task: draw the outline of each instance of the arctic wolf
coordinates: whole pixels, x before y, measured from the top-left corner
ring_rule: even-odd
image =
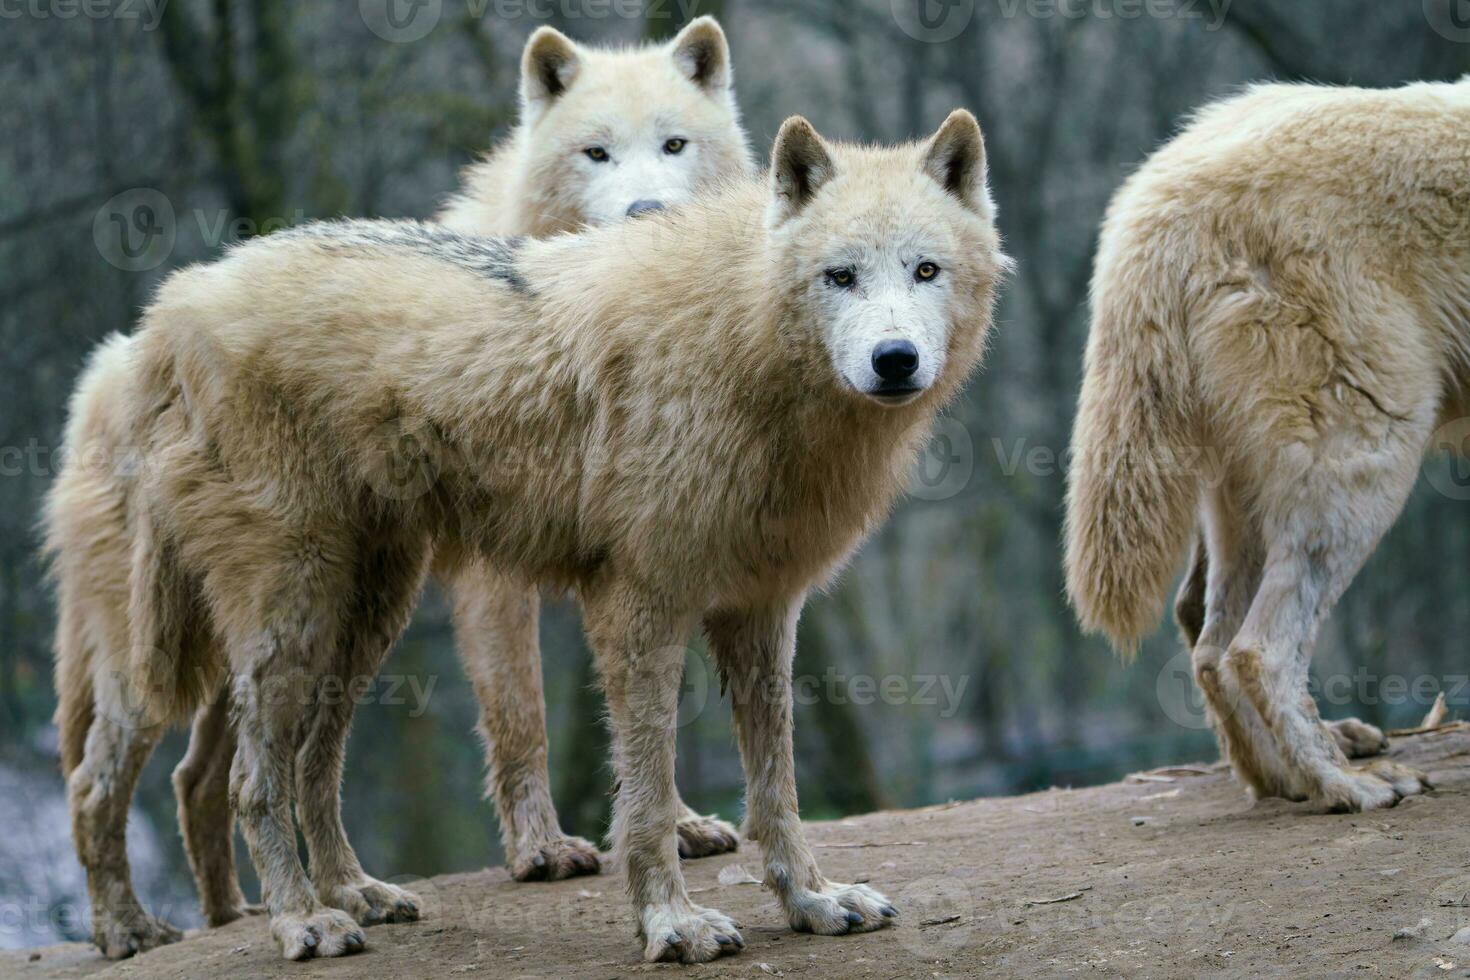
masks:
[[[467,173],[468,187],[440,217],[454,226],[491,235],[557,231],[684,203],[698,187],[755,170],[734,102],[728,45],[716,21],[699,17],[668,44],[612,53],[586,48],[545,27],[531,35],[522,57],[521,122],[503,150]],[[455,567],[446,555],[436,567],[453,592],[458,648],[482,705],[490,788],[499,809],[508,865],[516,879],[557,878],[599,870],[597,851],[590,842],[562,834],[550,796],[537,629],[538,592],[471,560]],[[61,624],[57,639],[57,682],[63,773],[72,778],[93,725],[135,724],[108,676],[119,668],[107,658],[124,649],[128,559],[116,467],[129,465],[127,458],[98,458],[65,469],[51,498],[47,520],[53,551],[63,539],[73,546],[56,566]],[[248,911],[238,883],[233,852],[233,818],[227,798],[229,766],[236,750],[227,697],[221,694],[196,717],[188,754],[174,773],[180,822],[207,924],[222,925]],[[127,879],[123,838],[126,806],[137,773],[129,769],[110,808],[88,814],[86,802],[102,773],[85,771],[73,781],[72,803],[78,847],[92,873],[94,937],[106,955],[119,958],[179,938],[178,930],[140,912]],[[74,400],[67,442],[69,446],[125,446],[114,426],[127,376],[128,341],[118,338],[100,348]],[[735,848],[738,835],[729,823],[698,815],[680,802],[679,851],[692,858]],[[412,907],[367,909],[364,918],[409,916]]]
[[[168,280],[132,341],[107,344],[82,382],[76,408],[85,413],[99,371],[114,383],[107,445],[76,448],[76,459],[137,447],[109,499],[70,485],[52,498],[52,543],[62,580],[78,582],[99,548],[127,555],[131,571],[101,627],[76,623],[120,670],[105,674],[117,711],[93,726],[71,784],[79,823],[113,819],[166,719],[180,720],[228,687],[239,726],[229,784],[284,956],[335,956],[362,948],[361,920],[413,907],[414,896],[365,875],[342,831],[337,787],[353,699],[329,695],[373,674],[406,620],[435,550],[455,548],[529,582],[576,590],[607,693],[619,786],[613,831],[648,960],[706,961],[744,946],[733,921],[690,900],[675,853],[674,718],[688,632],[702,628],[728,687],[748,784],[748,827],[765,850],[765,878],[794,928],[828,935],[881,928],[898,913],[874,888],[826,880],[805,843],[795,803],[790,675],[796,620],[807,591],[828,579],[891,506],[933,418],[980,360],[1005,259],[995,230],[978,124],[960,110],[926,143],[880,150],[827,143],[802,119],[787,120],[776,141],[769,179],[737,181],[712,198],[661,215],[543,241],[485,239],[409,222],[318,224],[258,239]],[[126,869],[84,855],[96,889],[127,888]],[[310,878],[296,855],[293,805],[310,855]],[[94,517],[123,534],[100,542],[87,524]]]
[[[550,27],[539,28],[529,39],[522,58],[520,124],[494,152],[462,173],[462,190],[447,203],[436,219],[457,230],[481,234],[546,236],[592,224],[603,224],[681,204],[712,182],[751,173],[754,165],[738,115],[729,48],[722,30],[712,17],[699,17],[666,44],[617,51],[580,46]]]
[[[475,234],[544,236],[648,214],[685,203],[701,188],[754,173],[755,164],[739,119],[728,40],[713,17],[699,17],[665,45],[605,51],[578,45],[551,27],[539,28],[529,39],[522,56],[521,113],[518,127],[495,152],[463,173],[461,193],[449,201],[436,219],[454,229]],[[457,647],[482,707],[480,728],[487,748],[488,788],[498,810],[507,866],[516,880],[555,879],[599,871],[598,850],[588,841],[563,834],[551,797],[538,637],[539,591],[474,560],[456,565],[448,554],[433,569],[451,593]],[[737,849],[738,833],[730,823],[698,814],[679,800],[678,846],[681,857],[698,858]]]
[[[1176,609],[1223,753],[1254,796],[1309,799],[1336,811],[1387,807],[1426,788],[1424,775],[1388,761],[1350,767],[1340,742],[1384,742],[1375,728],[1335,733],[1323,724],[1306,687],[1309,660],[1321,623],[1403,506],[1437,424],[1466,415],[1470,385],[1470,78],[1455,84],[1418,84],[1387,92],[1269,84],[1209,108],[1133,177],[1114,200],[1103,230],[1093,286],[1093,319],[1076,428],[1067,523],[1068,588],[1082,623],[1128,652],[1158,619],[1165,591],[1198,530],[1200,541]]]

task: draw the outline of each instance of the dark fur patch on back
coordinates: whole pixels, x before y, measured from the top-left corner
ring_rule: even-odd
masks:
[[[535,295],[516,265],[516,258],[524,241],[524,237],[494,238],[468,235],[436,225],[415,221],[381,221],[347,220],[315,222],[281,231],[269,236],[270,240],[293,239],[318,243],[321,247],[337,251],[390,253],[396,251],[408,251],[451,264],[504,284],[520,295]]]

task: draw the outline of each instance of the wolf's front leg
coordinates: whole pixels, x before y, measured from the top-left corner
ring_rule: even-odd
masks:
[[[617,857],[625,870],[647,961],[706,962],[745,946],[734,922],[722,913],[692,903],[680,870],[676,839],[677,797],[674,782],[676,719],[690,617],[681,616],[657,599],[623,587],[609,586],[584,597],[588,632],[606,688],[618,785],[612,833]]]
[[[884,895],[867,886],[831,882],[822,875],[805,840],[798,812],[793,746],[793,708],[791,679],[796,623],[801,605],[799,600],[785,607],[762,611],[723,612],[707,616],[705,626],[716,660],[730,685],[733,716],[747,780],[747,833],[763,845],[766,885],[775,891],[794,930],[832,936],[874,930],[889,925],[899,913]]]

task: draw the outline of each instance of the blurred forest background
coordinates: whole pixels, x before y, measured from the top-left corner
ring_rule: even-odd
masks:
[[[429,217],[466,162],[494,143],[514,120],[519,47],[540,22],[599,44],[667,38],[695,13],[718,14],[732,41],[739,99],[759,154],[787,114],[804,113],[829,137],[889,141],[925,136],[958,104],[975,111],[986,130],[1002,229],[1021,270],[1008,286],[990,359],[925,455],[910,498],[829,595],[813,600],[801,628],[797,673],[810,678],[797,718],[803,809],[808,818],[1109,780],[1138,767],[1215,756],[1175,633],[1163,624],[1130,670],[1076,630],[1062,595],[1058,547],[1065,459],[1086,324],[1086,293],[1097,226],[1118,183],[1201,103],[1271,77],[1382,86],[1470,72],[1470,5],[1464,0],[518,0],[0,0],[0,357],[8,392],[0,409],[0,827],[0,946],[88,935],[77,914],[86,893],[72,851],[50,717],[53,600],[36,553],[38,505],[52,477],[67,395],[87,352],[106,332],[128,329],[164,274],[250,234],[329,215]],[[345,788],[346,823],[368,869],[385,878],[478,868],[500,860],[494,816],[484,801],[475,703],[453,652],[445,603],[432,588],[385,672],[408,681],[358,712]],[[1448,460],[1430,460],[1411,505],[1332,620],[1316,664],[1325,714],[1398,725],[1419,718],[1440,689],[1465,713],[1470,575],[1447,557],[1470,554],[1470,494]],[[598,838],[607,819],[609,774],[591,666],[572,604],[549,603],[543,627],[555,793],[567,830]],[[182,732],[163,743],[141,785],[130,836],[143,898],[179,923],[198,922],[167,775],[184,751]],[[739,819],[741,777],[725,710],[693,651],[678,782],[693,806]],[[154,251],[122,252],[116,224],[144,217],[165,233]]]

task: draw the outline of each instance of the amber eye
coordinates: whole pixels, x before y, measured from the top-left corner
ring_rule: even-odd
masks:
[[[920,264],[917,268],[915,274],[916,278],[920,281],[931,281],[939,274],[940,270],[936,263],[926,261]]]
[[[671,138],[665,142],[663,149],[666,154],[673,155],[678,155],[684,150],[687,144],[686,140],[682,138]]]
[[[826,276],[829,282],[833,285],[842,288],[849,288],[853,286],[855,282],[855,276],[852,270],[845,268],[827,270]]]
[[[587,157],[595,162],[602,163],[609,161],[609,155],[603,146],[594,146],[588,148],[584,151]]]

